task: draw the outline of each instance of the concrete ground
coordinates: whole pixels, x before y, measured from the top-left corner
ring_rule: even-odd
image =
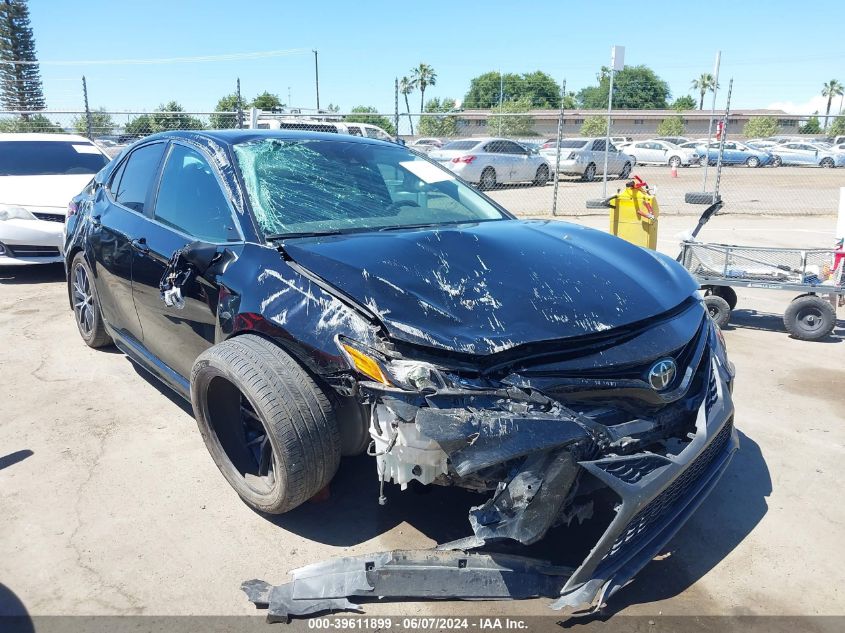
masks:
[[[845,187],[845,169],[827,169],[806,167],[754,168],[742,166],[727,166],[721,171],[720,192],[729,212],[747,214],[772,214],[794,216],[836,214],[841,193],[839,189]],[[703,207],[685,203],[684,199],[686,192],[714,191],[717,169],[708,167],[706,190],[704,186],[704,169],[698,166],[677,169],[677,177],[672,177],[670,168],[663,166],[648,165],[635,167],[633,173],[647,181],[657,194],[662,215],[700,215]],[[607,183],[607,196],[601,180],[591,183],[583,182],[576,178],[562,176],[559,181],[557,214],[565,216],[604,215],[604,209],[587,209],[586,201],[606,198],[624,186],[624,181],[612,176]],[[554,195],[553,182],[541,187],[525,184],[506,186],[488,193],[497,201],[516,214],[550,214]]]
[[[25,610],[31,614],[254,614],[239,585],[251,577],[281,583],[290,569],[335,556],[402,548],[421,548],[469,533],[465,510],[479,499],[458,491],[436,489],[422,495],[388,486],[388,506],[378,506],[375,467],[368,458],[345,460],[332,486],[331,498],[273,518],[258,515],[242,504],[213,465],[187,406],[114,350],[92,351],[79,338],[67,302],[61,268],[0,270],[0,590],[0,613]],[[780,316],[789,298],[773,292],[739,290],[739,306],[725,335],[738,372],[735,397],[742,447],[722,481],[666,550],[672,554],[652,563],[610,603],[610,611],[645,615],[844,614],[845,600],[840,582],[845,559],[841,533],[845,518],[841,489],[845,448],[845,324],[840,320],[834,337],[816,344],[794,340],[785,335]],[[782,245],[830,246],[833,217],[779,218],[722,216],[715,218],[700,237],[714,241]],[[510,603],[375,603],[364,606],[368,614],[548,615],[547,599]],[[661,227],[661,250],[676,252],[675,234],[690,227],[690,218],[664,218]],[[586,224],[603,228],[606,218],[587,218]],[[563,539],[547,547],[566,547]]]

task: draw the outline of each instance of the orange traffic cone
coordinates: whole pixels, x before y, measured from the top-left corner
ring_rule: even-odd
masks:
[[[671,167],[671,178],[677,178],[678,176],[678,171],[677,166],[673,164]]]

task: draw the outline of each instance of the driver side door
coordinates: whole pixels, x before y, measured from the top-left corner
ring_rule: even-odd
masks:
[[[143,231],[138,234],[132,271],[134,301],[143,330],[143,343],[155,362],[167,367],[156,367],[167,378],[173,378],[168,369],[187,381],[193,364],[198,355],[217,341],[217,310],[220,288],[217,279],[192,274],[180,289],[185,302],[182,307],[166,305],[161,296],[159,284],[174,253],[193,241],[202,241],[238,252],[243,242],[242,232],[219,178],[209,159],[196,148],[172,141],[167,152],[151,210],[147,215]]]

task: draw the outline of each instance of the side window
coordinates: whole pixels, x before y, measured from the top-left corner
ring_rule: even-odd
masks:
[[[593,146],[593,151],[604,151],[605,149],[605,140],[601,139],[599,140],[594,141]]]
[[[608,151],[612,153],[618,153],[619,151],[616,146],[612,143],[608,146]]]
[[[362,132],[360,127],[356,126],[348,126],[348,130],[349,134],[357,136],[363,136]]]
[[[158,169],[165,146],[162,142],[138,148],[131,153],[124,165],[120,167],[114,178],[112,192],[117,202],[122,205],[137,212],[143,213],[148,194]]]
[[[161,223],[201,240],[216,242],[238,240],[239,236],[228,204],[221,188],[210,166],[201,154],[192,149],[177,144],[172,147],[163,172],[155,207],[155,218]]]
[[[502,153],[502,141],[494,141],[489,143],[485,146],[484,151],[490,153]]]
[[[512,142],[503,142],[504,149],[504,153],[522,155],[526,154],[527,150],[519,144]]]

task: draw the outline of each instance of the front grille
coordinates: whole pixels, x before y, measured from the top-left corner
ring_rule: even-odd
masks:
[[[41,220],[61,223],[65,223],[65,216],[51,213],[33,212],[33,214],[37,219]]]
[[[644,476],[660,467],[667,465],[667,461],[651,454],[628,459],[602,463],[596,463],[597,467],[612,475],[618,479],[627,483],[632,484],[639,482]]]
[[[59,250],[57,247],[47,246],[25,245],[8,245],[7,243],[6,248],[10,256],[23,258],[28,257],[55,257],[59,255]]]
[[[604,565],[629,552],[635,552],[641,543],[680,502],[686,500],[695,485],[721,455],[728,443],[733,425],[730,419],[699,456],[681,473],[679,477],[645,507],[635,515],[602,559]]]

